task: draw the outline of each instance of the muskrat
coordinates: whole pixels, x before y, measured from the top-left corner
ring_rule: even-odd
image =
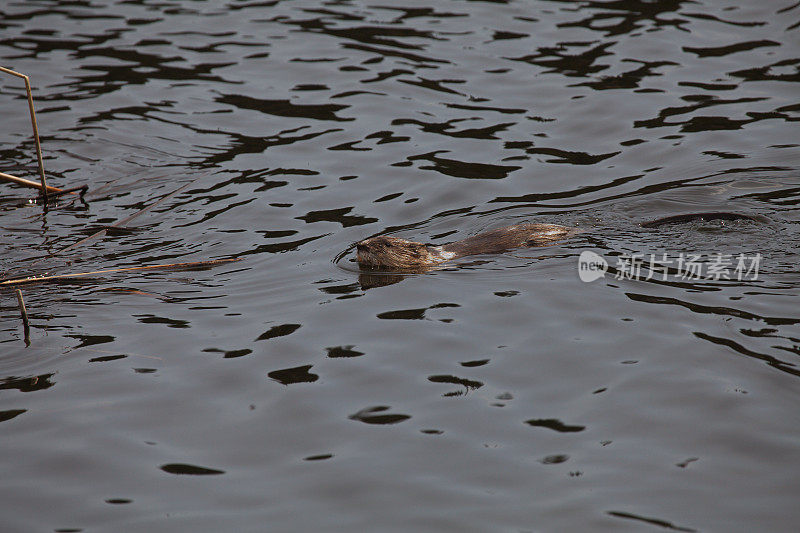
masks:
[[[431,267],[447,261],[470,255],[501,253],[515,248],[543,246],[568,237],[577,232],[576,229],[553,224],[520,224],[492,230],[452,243],[439,246],[411,241],[389,236],[376,236],[356,243],[358,263],[363,267],[376,268],[417,269]]]
[[[498,254],[515,248],[545,246],[553,242],[567,238],[579,232],[579,229],[552,224],[519,224],[487,231],[462,240],[440,246],[422,243],[389,236],[379,236],[366,239],[357,243],[357,260],[361,267],[390,269],[419,270],[429,268],[451,260],[470,255],[489,254]],[[668,224],[689,222],[695,220],[744,220],[761,221],[765,217],[729,212],[705,212],[674,215],[644,222],[639,225],[645,228],[654,228]]]

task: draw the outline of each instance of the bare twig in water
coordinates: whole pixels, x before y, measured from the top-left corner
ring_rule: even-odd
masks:
[[[24,338],[26,345],[30,345],[30,335],[29,322],[27,313],[24,301],[21,290],[17,289],[16,291],[16,295],[23,323],[24,329]]]
[[[68,194],[78,194],[82,200],[88,190],[88,185],[81,185],[83,186],[78,186],[67,189],[61,190],[53,194],[51,194],[51,198],[60,196]]]
[[[28,76],[6,68],[0,67],[0,71],[23,79],[25,84],[31,121],[36,147],[39,171],[41,182],[41,191],[43,198],[44,204],[47,205],[48,199],[48,189],[44,169],[40,142],[31,89],[30,82]]]
[[[177,269],[198,267],[213,266],[218,264],[239,261],[239,258],[224,259],[190,262],[134,267],[130,267],[100,270],[95,271],[47,276],[32,277],[0,281],[0,287],[5,286],[12,286],[24,284],[77,278],[109,273],[138,271],[160,269]]]
[[[22,178],[17,177],[9,174],[0,172],[0,181],[5,181],[14,183],[28,187],[37,189],[41,191],[43,186],[39,183]],[[60,188],[48,186],[47,189],[48,193],[52,194],[53,193],[63,194],[64,190],[60,189]]]

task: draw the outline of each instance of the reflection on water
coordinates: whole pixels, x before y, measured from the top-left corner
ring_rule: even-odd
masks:
[[[25,347],[14,293],[1,289],[0,421],[5,455],[17,458],[4,475],[15,489],[2,500],[8,530],[248,530],[266,523],[274,530],[591,530],[641,526],[693,531],[751,529],[787,531],[795,527],[797,480],[787,465],[797,461],[798,289],[800,146],[797,142],[800,6],[791,2],[653,1],[413,2],[398,6],[360,2],[183,1],[45,2],[0,5],[0,64],[31,76],[49,184],[64,188],[89,184],[85,201],[62,198],[45,210],[19,187],[3,184],[0,273],[4,278],[235,257],[244,261],[203,271],[120,273],[77,282],[23,286],[31,327],[31,346]],[[442,244],[522,221],[581,227],[578,236],[553,247],[466,258],[424,274],[361,272],[351,260],[354,242],[383,233]],[[674,268],[668,280],[618,277],[621,256],[762,254],[757,279],[682,279]],[[3,77],[0,81],[0,171],[35,177],[34,149],[23,85]],[[700,212],[742,212],[755,220],[709,220],[645,227],[648,220]],[[577,276],[578,256],[588,249],[610,263],[604,278],[585,284]],[[122,228],[79,242],[167,197]]]

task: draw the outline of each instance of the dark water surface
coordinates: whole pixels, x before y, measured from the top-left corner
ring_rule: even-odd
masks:
[[[13,290],[0,290],[0,446],[3,458],[0,510],[3,531],[798,531],[800,483],[800,7],[796,1],[541,1],[537,2],[185,1],[49,2],[5,1],[0,8],[0,64],[31,75],[50,185],[91,187],[85,201],[62,200],[48,210],[26,203],[31,191],[3,183],[0,201],[3,278],[235,257],[243,260],[210,269],[119,274],[22,287],[31,319],[30,346],[26,347]],[[404,277],[358,273],[351,243],[382,232],[441,244],[520,221],[562,223],[585,231],[560,245],[461,260],[450,268]],[[35,160],[22,83],[5,75],[0,86],[0,170],[35,179]],[[758,276],[687,279],[675,268],[667,277],[625,276],[623,259],[633,254],[674,258],[695,253],[707,269],[714,255],[760,257]],[[711,221],[642,228],[644,220],[688,212],[721,210],[758,215],[761,221]],[[64,251],[66,247],[186,185],[184,189],[116,232]],[[592,250],[612,266],[606,277],[587,284],[578,278],[578,255]]]

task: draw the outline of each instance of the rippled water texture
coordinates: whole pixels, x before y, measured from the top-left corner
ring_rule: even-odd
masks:
[[[7,278],[225,258],[242,260],[205,269],[119,273],[22,287],[32,327],[27,347],[13,290],[0,289],[0,446],[4,459],[0,505],[2,531],[797,531],[800,490],[800,291],[800,5],[795,1],[441,1],[436,3],[336,1],[4,1],[0,7],[0,64],[31,76],[50,185],[90,187],[84,200],[62,199],[45,211],[25,188],[0,183],[0,275]],[[352,243],[380,233],[440,244],[520,221],[578,226],[582,232],[558,245],[462,259],[442,269],[410,275],[358,272]],[[22,82],[3,75],[0,86],[0,170],[36,180],[34,147]],[[625,276],[624,257],[676,257],[696,254],[707,268],[713,255],[760,257],[758,276],[689,279],[675,267],[667,275]],[[699,221],[648,228],[638,224],[655,218],[699,211],[745,212],[758,220]],[[590,250],[610,265],[604,279],[580,282],[577,257]],[[161,199],[161,203],[106,235],[71,246]]]

